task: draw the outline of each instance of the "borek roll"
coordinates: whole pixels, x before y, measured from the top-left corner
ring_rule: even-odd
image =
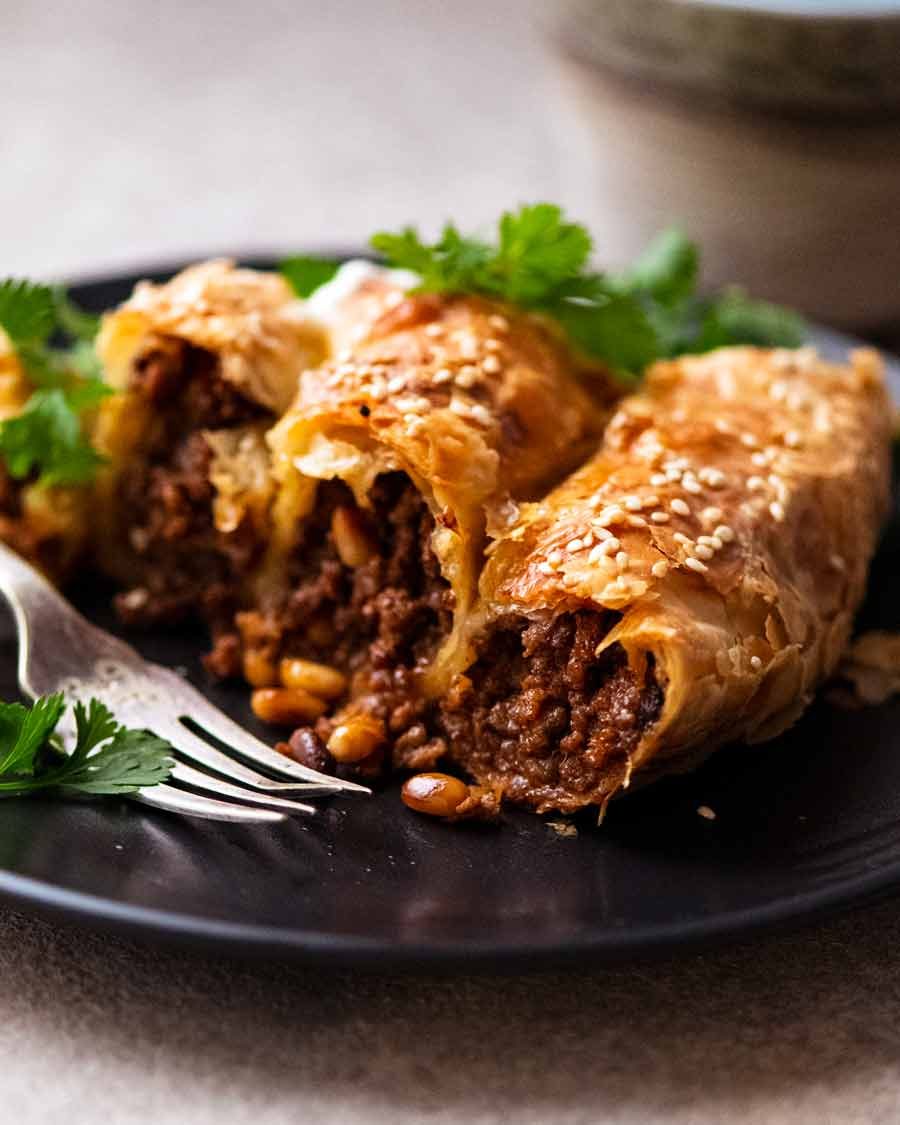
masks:
[[[279,275],[236,268],[227,261],[213,261],[189,267],[165,284],[139,283],[130,299],[104,319],[97,346],[109,383],[120,392],[104,402],[97,427],[96,446],[110,461],[97,483],[100,530],[99,564],[127,590],[116,599],[119,612],[130,623],[170,622],[186,617],[204,617],[220,641],[210,663],[220,675],[236,673],[238,655],[231,620],[269,537],[265,518],[272,488],[264,433],[294,397],[299,371],[321,360],[327,351],[327,337]]]
[[[536,809],[572,811],[590,804],[601,805],[629,785],[693,767],[724,742],[768,740],[790,726],[807,706],[817,685],[833,671],[850,633],[889,498],[890,411],[879,358],[871,351],[855,352],[847,367],[824,362],[813,352],[736,348],[655,365],[640,392],[622,401],[597,455],[542,501],[526,506],[495,548],[482,578],[480,608],[470,621],[472,664],[440,705],[440,727],[454,760],[478,781]]]
[[[563,477],[598,439],[614,391],[604,372],[594,372],[595,400],[579,385],[572,356],[550,327],[524,313],[471,296],[408,294],[396,274],[351,264],[309,304],[329,324],[339,350],[336,360],[304,373],[296,402],[270,435],[278,491],[273,507],[273,547],[263,611],[241,618],[245,646],[272,661],[291,656],[325,662],[352,676],[350,695],[397,733],[408,728],[416,712],[413,696],[436,696],[449,685],[459,655],[461,631],[474,601],[486,543],[516,517],[518,501],[538,495]]]

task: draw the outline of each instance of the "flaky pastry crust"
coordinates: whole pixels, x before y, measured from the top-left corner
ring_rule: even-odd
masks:
[[[599,402],[592,400],[576,381],[571,356],[554,335],[537,319],[476,297],[406,294],[387,274],[380,279],[365,273],[362,286],[343,295],[355,315],[335,318],[340,339],[349,339],[340,324],[362,325],[364,336],[345,346],[334,361],[304,373],[296,402],[269,436],[279,491],[274,507],[275,556],[283,557],[295,541],[300,521],[314,508],[317,481],[336,477],[347,483],[361,508],[368,506],[368,492],[379,473],[405,471],[425,498],[436,520],[432,546],[455,596],[457,626],[424,678],[426,693],[437,693],[447,685],[461,627],[474,599],[486,539],[518,516],[517,501],[537,495],[565,474],[597,439],[615,390],[604,374],[596,373]]]
[[[619,644],[641,679],[650,663],[665,697],[661,712],[628,759],[605,763],[602,801],[634,782],[691,768],[726,741],[765,741],[789,727],[807,706],[817,685],[834,670],[848,640],[886,509],[889,492],[890,411],[880,358],[870,350],[856,351],[847,366],[827,363],[814,352],[733,348],[655,365],[640,392],[621,402],[598,454],[540,503],[527,505],[495,549],[481,581],[481,603],[471,625],[473,639],[485,623],[512,612],[535,618],[586,608],[615,612],[619,618],[597,651]]]

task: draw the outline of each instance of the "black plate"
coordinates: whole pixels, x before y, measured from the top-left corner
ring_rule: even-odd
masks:
[[[535,815],[508,813],[500,827],[448,826],[416,816],[400,805],[396,785],[370,800],[333,801],[316,820],[250,829],[179,819],[128,804],[9,801],[0,813],[0,894],[30,908],[148,937],[189,939],[225,950],[318,958],[355,964],[453,961],[505,963],[633,955],[807,918],[891,890],[900,880],[900,703],[858,713],[837,712],[820,702],[790,734],[762,747],[725,750],[691,777],[665,783],[613,805],[602,830],[582,819],[576,837],[562,836]],[[900,520],[894,519],[876,563],[862,624],[900,627],[900,596],[895,579],[900,561]],[[198,643],[182,632],[132,637],[147,656],[184,667],[202,685]],[[73,295],[98,310],[125,297],[133,277],[78,285]],[[8,620],[0,627],[0,698],[13,696],[15,640]],[[252,727],[244,691],[215,688],[210,697]],[[85,593],[81,606],[106,625],[112,624],[102,599]],[[822,332],[817,341],[831,350],[847,342]],[[700,804],[716,810],[714,822],[697,816]]]

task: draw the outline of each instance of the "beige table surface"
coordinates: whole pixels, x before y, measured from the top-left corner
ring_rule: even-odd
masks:
[[[656,965],[517,979],[393,977],[226,963],[213,958],[152,951],[54,926],[0,908],[0,1123],[136,1124],[437,1123],[737,1122],[839,1125],[900,1120],[900,905],[885,905],[805,932]],[[0,270],[54,275],[229,248],[353,244],[381,224],[487,219],[513,201],[559,195],[553,124],[543,96],[543,62],[534,22],[540,0],[365,3],[258,0],[242,4],[71,0],[64,6],[5,0],[0,5]]]

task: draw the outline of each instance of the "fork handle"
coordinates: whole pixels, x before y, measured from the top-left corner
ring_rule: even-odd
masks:
[[[39,571],[6,545],[0,542],[0,592],[12,609],[19,638],[17,671],[20,688],[31,697],[41,696],[45,681],[57,679],[57,664],[62,664],[62,670],[71,671],[72,653],[78,653],[86,666],[90,668],[96,647],[92,640],[97,631]],[[35,640],[44,632],[53,642],[36,648]],[[109,643],[130,653],[124,644],[110,637]]]

